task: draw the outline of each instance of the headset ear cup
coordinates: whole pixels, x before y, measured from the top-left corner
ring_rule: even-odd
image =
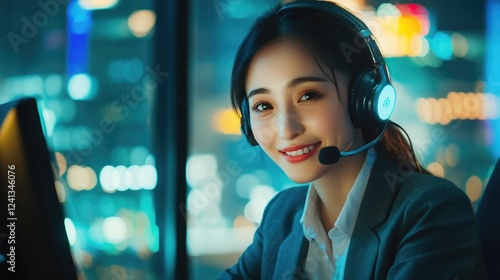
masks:
[[[373,124],[372,112],[370,112],[371,108],[368,107],[372,103],[373,93],[376,86],[376,79],[377,75],[375,69],[371,69],[362,72],[352,78],[349,90],[349,112],[351,120],[355,127],[363,129]]]
[[[359,127],[358,121],[356,115],[356,102],[357,92],[358,92],[357,88],[359,84],[359,81],[362,75],[361,74],[357,74],[352,77],[349,88],[348,97],[348,108],[351,121],[355,127]]]
[[[259,145],[255,138],[251,129],[250,119],[249,108],[248,102],[246,98],[244,98],[241,105],[241,113],[242,115],[240,120],[241,126],[240,126],[242,134],[243,134],[247,141],[251,146],[255,146]]]

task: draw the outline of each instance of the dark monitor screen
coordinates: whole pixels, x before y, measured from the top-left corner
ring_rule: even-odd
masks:
[[[77,273],[64,224],[64,209],[57,196],[55,185],[55,172],[43,130],[36,98],[25,98],[0,105],[0,260],[0,279],[77,279]]]

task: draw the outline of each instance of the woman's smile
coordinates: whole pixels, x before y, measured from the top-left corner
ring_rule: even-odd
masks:
[[[313,155],[315,154],[318,149],[320,142],[316,143],[303,145],[298,145],[292,146],[279,150],[281,153],[284,159],[291,163],[298,163],[304,161],[308,159]]]

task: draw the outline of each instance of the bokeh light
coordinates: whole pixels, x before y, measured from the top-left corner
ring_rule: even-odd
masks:
[[[137,10],[130,15],[128,19],[128,25],[133,34],[137,37],[144,37],[150,33],[155,24],[156,16],[154,12],[150,10]]]
[[[58,175],[61,176],[67,171],[67,163],[66,159],[62,153],[60,152],[56,152],[55,155],[58,168]]]
[[[108,165],[102,168],[99,174],[99,181],[104,192],[111,193],[117,191],[138,190],[142,189],[151,190],[155,188],[157,184],[157,171],[155,167],[151,165],[141,165],[143,166],[134,165],[128,167],[121,165],[115,167]]]
[[[80,6],[84,9],[88,10],[92,10],[107,9],[115,7],[118,4],[119,0],[78,0]]]
[[[76,230],[75,226],[70,218],[65,218],[64,221],[65,228],[70,245],[74,245],[76,241],[77,236],[76,235]]]
[[[451,167],[455,167],[457,165],[460,160],[460,151],[457,145],[453,143],[452,143],[448,145],[445,150],[445,161],[447,165]]]
[[[451,36],[452,47],[453,49],[453,54],[457,57],[458,57],[462,58],[466,56],[468,52],[468,42],[466,37],[461,34],[457,32],[453,32]]]
[[[97,183],[97,177],[95,171],[90,167],[75,165],[73,165],[68,168],[67,175],[66,174],[69,187],[76,191],[89,190],[93,189]]]
[[[263,213],[265,208],[267,204],[273,197],[276,193],[276,190],[270,186],[264,185],[259,185],[254,188],[251,191],[250,197],[250,201],[245,205],[244,212],[245,218],[257,224],[261,223]]]
[[[189,186],[193,188],[201,186],[209,177],[214,175],[217,171],[217,158],[212,154],[203,154],[199,155],[194,155],[189,157],[187,161],[186,168],[186,178]]]
[[[476,175],[469,177],[469,178],[466,183],[466,188],[465,186],[466,193],[472,202],[474,202],[478,200],[481,196],[482,195],[483,185],[482,180],[477,176]]]
[[[86,74],[76,74],[69,79],[68,86],[68,93],[71,98],[75,100],[88,100],[94,98],[97,91],[96,81]]]
[[[499,97],[489,93],[486,94],[482,93],[449,92],[446,98],[441,98],[437,99],[433,98],[418,98],[416,104],[417,113],[422,120],[427,123],[432,124],[438,123],[442,125],[445,125],[456,119],[467,120],[465,119],[474,120],[498,119],[499,115],[500,99]]]
[[[431,48],[435,55],[441,59],[444,60],[449,60],[452,58],[453,54],[452,44],[451,37],[449,34],[439,31],[437,32],[436,32],[432,38],[431,43]]]
[[[215,129],[220,132],[224,134],[230,134],[237,135],[241,134],[240,127],[240,119],[232,109],[222,109],[215,112],[213,116],[213,124]]]
[[[105,238],[107,242],[114,244],[118,244],[124,242],[128,234],[127,227],[125,221],[120,217],[108,217],[103,220],[102,225],[102,230]]]
[[[250,194],[252,193],[253,188],[257,186],[259,184],[259,180],[255,175],[251,174],[244,174],[237,179],[236,184],[236,192],[239,197],[247,199],[250,198]]]
[[[61,182],[56,180],[54,183],[55,183],[55,187],[59,202],[62,203],[64,203],[66,200],[66,192],[64,186]]]
[[[428,165],[427,165],[426,169],[430,172],[436,176],[441,177],[445,177],[445,171],[443,167],[440,163],[436,162],[433,162]]]

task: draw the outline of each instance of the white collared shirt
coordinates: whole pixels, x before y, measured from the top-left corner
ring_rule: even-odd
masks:
[[[327,235],[320,220],[319,207],[320,199],[312,183],[309,186],[303,214],[300,222],[303,227],[305,237],[309,242],[309,246],[304,266],[305,271],[310,279],[343,279],[346,258],[350,241],[359,211],[360,206],[373,165],[376,155],[374,148],[370,148],[367,152],[364,162],[349,192],[344,205],[333,227]],[[330,238],[332,246],[328,246],[327,238]]]

